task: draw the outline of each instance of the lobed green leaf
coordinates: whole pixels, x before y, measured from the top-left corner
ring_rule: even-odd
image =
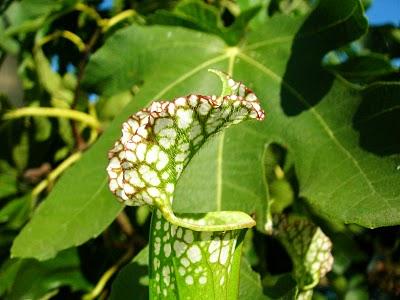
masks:
[[[77,165],[66,173],[29,223],[14,242],[12,253],[16,256],[31,256],[44,259],[67,247],[77,245],[98,234],[109,224],[121,209],[111,198],[106,186],[106,176],[103,171],[107,162],[104,155],[119,135],[120,124],[133,112],[155,100],[172,98],[191,93],[213,94],[217,88],[203,70],[210,68],[225,70],[236,78],[250,83],[250,88],[264,101],[262,105],[268,113],[266,121],[261,124],[242,124],[228,130],[208,144],[193,159],[177,185],[174,210],[180,212],[202,212],[220,210],[240,210],[248,213],[255,212],[259,226],[263,227],[266,208],[266,186],[264,180],[263,161],[265,145],[275,142],[285,145],[293,155],[299,183],[300,195],[306,198],[316,211],[336,220],[371,227],[394,225],[400,223],[399,142],[395,137],[399,129],[398,114],[399,84],[379,83],[362,90],[334,76],[321,67],[322,58],[328,52],[362,36],[366,32],[367,24],[360,1],[354,0],[328,1],[324,0],[310,15],[290,18],[282,16],[270,18],[257,30],[250,31],[236,47],[229,47],[218,37],[187,29],[163,26],[131,26],[116,32],[91,59],[85,75],[86,88],[109,95],[128,90],[138,83],[143,83],[133,102],[129,103],[108,129]]]

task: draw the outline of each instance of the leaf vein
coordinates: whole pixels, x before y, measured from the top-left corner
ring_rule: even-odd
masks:
[[[244,53],[239,53],[238,56],[261,71],[274,80],[280,83],[292,93],[314,116],[322,128],[327,134],[332,141],[350,160],[363,177],[372,193],[376,193],[376,191],[367,175],[361,167],[358,162],[353,156],[340,142],[336,137],[334,133],[317,110],[309,104],[307,100],[294,88],[291,85],[284,81],[282,77],[281,77],[265,66]]]

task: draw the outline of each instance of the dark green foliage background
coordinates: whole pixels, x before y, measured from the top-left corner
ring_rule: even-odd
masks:
[[[246,239],[240,286],[240,299],[292,299],[298,287],[290,274],[292,262],[281,245],[265,233],[272,215],[283,211],[303,215],[319,225],[333,242],[334,268],[315,290],[314,299],[393,299],[400,294],[400,184],[400,95],[399,70],[390,61],[400,57],[400,29],[393,26],[370,27],[363,12],[369,1],[342,0],[168,1],[114,1],[113,8],[102,10],[99,1],[56,0],[13,0],[0,3],[0,60],[4,67],[11,56],[16,59],[17,67],[3,78],[18,78],[23,97],[18,100],[5,91],[0,93],[0,299],[78,299],[85,295],[87,299],[124,299],[136,293],[139,299],[146,299],[146,250],[149,209],[143,208],[123,208],[108,190],[105,169],[107,162],[106,153],[120,134],[121,123],[130,115],[154,100],[173,98],[191,93],[208,94],[219,93],[219,84],[206,70],[212,68],[223,70],[250,87],[259,96],[267,116],[263,123],[250,122],[231,128],[208,143],[192,161],[178,184],[173,210],[181,212],[203,212],[219,210],[241,210],[255,216],[258,229],[250,230]],[[21,107],[51,107],[82,112],[99,123],[101,128],[91,128],[63,117],[53,118],[30,116],[10,120],[7,116]],[[89,294],[113,265],[118,270],[135,256],[134,261],[100,285],[99,293]],[[38,185],[61,169],[59,178],[45,182],[44,188],[37,194]],[[77,159],[73,166],[64,168],[72,157]]]

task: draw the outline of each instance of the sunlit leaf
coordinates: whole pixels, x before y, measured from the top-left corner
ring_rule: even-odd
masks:
[[[186,0],[178,3],[178,4],[173,11],[159,10],[149,18],[150,23],[157,24],[185,27],[217,35],[226,41],[228,45],[234,45],[239,42],[242,37],[243,36],[248,24],[260,10],[261,6],[257,5],[253,5],[247,8],[242,10],[240,14],[236,17],[234,23],[227,27],[225,27],[220,17],[221,12],[217,8],[198,0]]]

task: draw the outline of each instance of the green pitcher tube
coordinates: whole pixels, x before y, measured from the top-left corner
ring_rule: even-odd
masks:
[[[183,227],[174,225],[165,219],[158,209],[152,216],[149,255],[150,255],[149,268],[150,299],[237,299],[238,295],[240,265],[242,242],[246,229],[242,229],[222,231],[196,231]]]

